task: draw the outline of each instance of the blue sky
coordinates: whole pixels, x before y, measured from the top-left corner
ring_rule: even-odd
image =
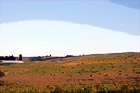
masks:
[[[84,24],[88,24],[97,26],[109,29],[121,31],[129,34],[136,35],[140,35],[140,9],[140,0],[0,0],[0,23],[1,23],[25,20],[51,20],[65,21],[70,22]]]
[[[24,54],[26,56],[35,55],[33,56],[39,55],[54,54],[52,55],[81,54],[104,53],[115,52],[123,52],[136,51],[136,52],[140,51],[139,45],[140,45],[139,41],[140,33],[140,0],[0,0],[0,41],[1,43],[0,47],[1,51],[0,55],[13,54],[18,55],[19,52]],[[61,28],[63,24],[65,26],[69,24],[68,28],[60,29],[58,26],[59,24]],[[96,31],[102,28],[101,32],[105,32],[104,35]],[[71,32],[66,32],[64,31],[71,29]],[[14,40],[14,44],[11,43],[11,40]],[[47,25],[40,26],[44,23]],[[104,45],[108,42],[108,46]],[[80,32],[85,31],[84,34]],[[76,37],[73,37],[75,34],[76,32]],[[58,28],[55,31],[54,28]],[[75,29],[77,27],[78,31]],[[54,25],[50,23],[56,24]],[[92,33],[89,31],[93,31]],[[121,38],[123,39],[121,42]],[[46,26],[49,25],[50,27]],[[101,47],[104,46],[104,48]],[[94,35],[99,35],[97,36]]]
[[[140,9],[140,0],[108,0],[111,2],[119,4],[127,7],[136,9]]]

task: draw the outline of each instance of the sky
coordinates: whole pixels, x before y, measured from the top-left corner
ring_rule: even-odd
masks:
[[[140,0],[0,0],[0,55],[8,55],[12,54],[15,55],[22,54],[25,56],[32,56],[47,55],[51,54],[55,56],[63,56],[69,54],[76,55],[89,54],[102,53],[125,52],[140,52]]]

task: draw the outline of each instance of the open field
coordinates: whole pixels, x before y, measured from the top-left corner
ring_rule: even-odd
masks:
[[[59,93],[57,92],[63,93],[67,93],[71,92],[76,93],[84,93],[105,92],[125,92],[125,93],[129,92],[136,93],[140,92],[140,53],[122,53],[118,54],[111,54],[91,55],[65,58],[48,60],[46,61],[28,61],[26,60],[24,64],[0,64],[0,69],[3,73],[4,71],[5,76],[0,78],[0,93],[6,92],[4,93],[11,92],[13,93],[18,92],[40,92],[38,93],[46,92]]]

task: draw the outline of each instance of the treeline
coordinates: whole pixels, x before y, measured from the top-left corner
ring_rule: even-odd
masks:
[[[71,57],[76,57],[72,55],[67,55],[64,57],[56,57],[48,56],[44,56],[32,57],[29,58],[30,61],[42,61],[54,59],[64,58]]]
[[[15,58],[13,55],[11,56],[0,57],[0,60],[16,60],[16,56]]]
[[[14,55],[10,56],[4,56],[6,57],[1,56],[0,59],[1,60],[21,60],[22,62],[22,53],[21,55],[20,53],[19,58],[17,57],[12,56]]]

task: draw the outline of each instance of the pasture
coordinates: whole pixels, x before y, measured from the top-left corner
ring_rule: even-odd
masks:
[[[57,59],[55,59],[44,61],[28,61],[26,60],[24,64],[0,64],[0,70],[6,75],[2,77],[0,77],[0,93],[4,93],[11,92],[9,93],[23,92],[27,93],[31,92],[40,93],[71,93],[71,92],[76,93],[83,93],[114,92],[125,92],[125,93],[129,92],[136,93],[140,92],[140,53],[122,53],[118,54],[107,54],[93,55],[89,55],[73,57]]]

